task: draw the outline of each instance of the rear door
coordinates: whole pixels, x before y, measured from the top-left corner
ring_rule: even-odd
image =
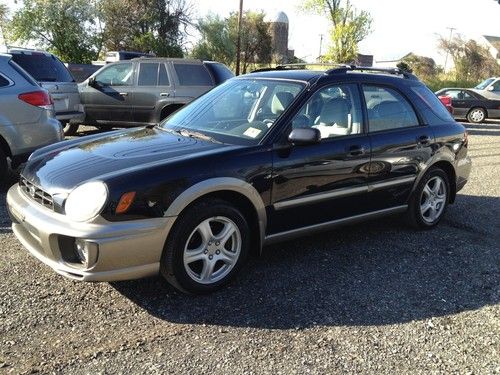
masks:
[[[431,157],[433,148],[435,142],[433,133],[430,127],[421,123],[412,105],[403,93],[393,87],[374,85],[362,85],[366,107],[372,155],[370,164],[366,167],[369,171],[370,205],[372,210],[379,210],[406,204],[418,173]]]
[[[94,76],[95,80],[95,86],[90,86],[87,81],[81,84],[81,88],[80,93],[82,102],[85,108],[86,116],[86,120],[101,122],[131,122],[131,108],[133,101],[132,97],[134,85],[134,64],[131,62],[124,62],[107,65]]]

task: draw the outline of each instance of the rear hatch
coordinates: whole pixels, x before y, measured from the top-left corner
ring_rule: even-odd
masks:
[[[56,112],[56,116],[60,116],[80,111],[80,99],[76,82],[68,70],[61,61],[51,54],[37,51],[11,51],[12,59],[32,76],[44,88],[48,90],[54,102],[54,107]]]

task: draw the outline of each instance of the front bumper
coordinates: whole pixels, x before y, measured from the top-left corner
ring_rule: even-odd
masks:
[[[19,241],[26,247],[31,254],[63,276],[84,281],[111,281],[135,279],[158,274],[161,255],[169,231],[175,221],[175,217],[170,217],[120,222],[108,222],[100,217],[91,223],[82,223],[70,222],[66,216],[52,211],[40,205],[26,196],[17,184],[9,189],[7,196],[7,206],[13,221],[12,228]],[[70,238],[83,240],[92,244],[97,249],[90,264],[86,267],[81,263],[67,260],[65,255],[75,250],[64,247],[67,242],[60,240]]]

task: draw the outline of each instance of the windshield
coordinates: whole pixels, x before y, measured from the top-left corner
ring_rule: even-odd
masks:
[[[303,83],[278,80],[250,79],[232,79],[217,87],[167,118],[161,125],[164,129],[177,132],[183,135],[189,134],[193,136],[202,135],[223,143],[242,144],[257,144],[272,127],[275,122],[288,107],[305,86]]]
[[[490,78],[485,80],[475,87],[475,89],[483,90],[495,80],[495,78]]]

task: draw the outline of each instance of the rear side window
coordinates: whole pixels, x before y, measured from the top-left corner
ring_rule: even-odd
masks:
[[[169,86],[170,84],[169,79],[166,68],[165,64],[161,63],[160,65],[158,79],[158,85],[161,86]]]
[[[419,125],[418,119],[411,105],[403,96],[393,89],[375,86],[363,85],[363,90],[367,107],[370,133],[379,131],[409,127]]]
[[[9,86],[10,82],[5,77],[0,74],[0,87],[4,87]]]
[[[212,80],[209,73],[203,65],[194,64],[190,64],[174,63],[174,67],[178,77],[181,86],[212,86],[213,84]]]
[[[417,86],[412,86],[411,89],[425,104],[440,120],[447,121],[455,121],[451,115],[435,94],[429,89],[423,85],[419,85]]]
[[[139,72],[138,83],[139,86],[156,86],[157,83],[159,63],[141,63]]]
[[[43,53],[32,52],[34,53],[13,53],[11,58],[39,82],[74,82],[74,79],[62,62],[52,55],[46,55]]]
[[[205,64],[207,68],[211,73],[215,80],[216,84],[219,84],[229,79],[234,77],[234,75],[228,67],[223,64],[219,63],[207,63]]]
[[[23,69],[17,64],[11,60],[10,62],[9,60],[9,65],[20,75],[30,84],[34,86],[39,86],[38,83],[34,80],[32,76],[31,76]]]

